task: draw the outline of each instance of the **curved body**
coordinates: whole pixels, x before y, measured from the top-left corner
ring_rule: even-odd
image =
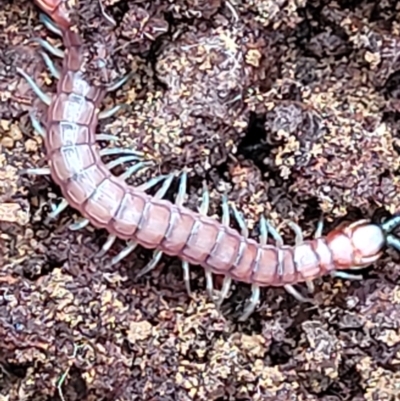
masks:
[[[360,268],[373,263],[380,257],[387,238],[384,228],[364,220],[341,226],[325,236],[303,241],[301,234],[296,228],[296,245],[284,245],[279,235],[272,230],[272,236],[277,241],[275,245],[267,244],[266,235],[261,243],[249,238],[245,230],[239,232],[225,223],[189,209],[178,203],[174,203],[146,194],[143,190],[128,185],[123,178],[114,176],[102,161],[96,146],[96,128],[98,121],[98,110],[106,92],[103,88],[91,87],[79,70],[82,62],[80,53],[81,39],[78,33],[69,30],[68,16],[64,1],[36,0],[36,2],[61,28],[66,49],[61,74],[56,93],[52,98],[47,116],[45,143],[52,178],[60,186],[62,193],[69,205],[78,210],[94,227],[106,229],[111,235],[171,256],[175,256],[188,263],[202,266],[209,273],[224,275],[228,284],[232,280],[252,284],[255,289],[265,286],[288,286],[303,282],[309,283],[317,277],[343,269]]]
[[[370,263],[380,256],[379,252],[384,243],[383,233],[379,236],[380,231],[374,232],[376,244],[356,252],[352,238],[356,232],[358,237],[375,230],[366,222],[352,230],[347,227],[335,231],[328,236],[314,239],[295,246],[262,245],[254,240],[243,236],[236,230],[226,226],[212,218],[165,200],[155,198],[127,184],[124,180],[112,175],[101,159],[96,144],[97,111],[106,93],[102,89],[91,87],[79,71],[81,63],[79,50],[80,40],[79,35],[68,30],[63,33],[67,50],[62,75],[48,111],[45,143],[52,178],[60,188],[65,199],[97,228],[102,228],[122,239],[134,241],[147,249],[159,249],[165,254],[178,257],[192,264],[200,265],[216,274],[228,275],[234,280],[264,286],[279,286],[307,281],[332,271],[338,267],[347,268],[360,264],[364,253]]]

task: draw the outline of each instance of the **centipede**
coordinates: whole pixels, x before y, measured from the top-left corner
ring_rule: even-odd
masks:
[[[49,175],[61,190],[62,200],[50,214],[53,219],[69,206],[78,211],[83,218],[71,227],[78,230],[91,223],[95,228],[107,230],[108,235],[101,252],[106,253],[118,239],[126,242],[125,248],[110,260],[114,266],[140,246],[153,251],[150,261],[137,275],[142,276],[155,268],[163,255],[178,258],[181,262],[186,290],[190,295],[189,265],[198,265],[204,269],[206,288],[209,295],[213,296],[213,275],[220,275],[224,277],[216,304],[220,305],[228,295],[233,281],[251,285],[251,295],[239,320],[244,321],[253,313],[260,300],[261,287],[282,287],[301,302],[308,301],[294,286],[305,282],[310,293],[314,291],[314,280],[326,275],[348,279],[359,279],[363,277],[353,273],[378,261],[388,245],[400,251],[400,240],[392,231],[400,225],[400,216],[395,216],[377,224],[367,219],[342,223],[326,235],[322,235],[323,223],[321,218],[313,238],[306,240],[299,225],[291,221],[286,222],[296,237],[293,245],[286,245],[280,233],[263,215],[259,219],[259,240],[251,239],[244,219],[235,206],[228,203],[226,196],[222,197],[221,207],[222,213],[221,220],[208,216],[210,199],[207,187],[203,189],[201,204],[196,211],[184,206],[188,176],[184,170],[180,175],[178,189],[174,202],[164,199],[175,174],[154,177],[139,186],[128,185],[127,178],[149,164],[139,152],[117,148],[99,150],[97,140],[112,140],[112,135],[95,133],[99,120],[113,116],[120,106],[99,112],[102,101],[108,92],[118,89],[129,80],[129,74],[115,83],[94,86],[87,79],[81,69],[83,61],[82,50],[83,40],[80,34],[71,28],[70,11],[65,0],[35,0],[36,5],[42,10],[41,19],[45,26],[63,39],[64,51],[54,47],[42,39],[36,39],[40,45],[54,56],[62,58],[62,69],[58,70],[47,53],[42,53],[47,66],[58,82],[56,94],[48,96],[23,69],[17,68],[17,72],[26,80],[34,92],[48,107],[44,123],[30,114],[33,127],[44,139],[48,167],[27,169],[24,174]],[[119,176],[111,174],[112,168],[128,161],[135,164]],[[106,164],[102,156],[118,153],[118,158]],[[154,195],[149,195],[147,190],[160,184]],[[231,227],[232,215],[239,229]]]

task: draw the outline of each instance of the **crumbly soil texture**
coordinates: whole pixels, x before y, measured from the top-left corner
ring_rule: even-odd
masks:
[[[191,297],[186,292],[179,260],[163,257],[155,269],[139,278],[136,273],[151,259],[151,252],[139,248],[113,267],[110,260],[126,245],[118,240],[104,257],[97,256],[108,235],[88,225],[77,231],[70,230],[71,223],[79,221],[79,213],[69,207],[53,220],[46,219],[53,208],[62,201],[59,189],[48,176],[22,175],[24,169],[47,167],[43,138],[34,131],[29,117],[32,112],[44,125],[47,108],[15,69],[20,66],[51,97],[57,85],[42,56],[37,37],[62,50],[62,40],[43,25],[33,1],[1,0],[0,23],[0,400],[62,401],[89,400],[226,401],[230,400],[391,401],[400,398],[400,316],[399,253],[388,248],[378,263],[362,271],[363,280],[351,281],[326,276],[315,282],[314,304],[301,304],[280,288],[265,288],[255,313],[244,324],[237,321],[251,292],[249,286],[236,282],[219,310],[207,295],[203,269],[191,266]],[[220,219],[222,195],[243,214],[251,237],[257,238],[259,216],[265,215],[291,244],[295,237],[284,223],[289,219],[299,223],[307,237],[312,236],[321,214],[325,219],[325,234],[343,219],[380,218],[400,211],[400,62],[400,7],[397,1],[339,0],[162,0],[151,1],[89,0],[72,3],[71,19],[84,38],[88,80],[112,82],[131,72],[131,80],[105,98],[104,109],[125,105],[117,114],[100,122],[97,131],[118,136],[118,142],[99,142],[99,146],[140,150],[151,164],[127,180],[135,186],[161,174],[175,173],[176,178],[166,196],[173,200],[178,190],[180,173],[185,169],[188,177],[186,206],[197,209],[206,185],[210,196],[210,214]],[[130,167],[128,163],[112,171],[118,175]],[[216,290],[221,289],[222,277],[213,277]],[[62,59],[50,55],[56,68],[60,68]],[[231,224],[239,228],[232,215]]]

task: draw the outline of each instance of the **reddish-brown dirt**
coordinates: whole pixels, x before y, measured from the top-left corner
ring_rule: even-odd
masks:
[[[49,73],[32,38],[41,37],[62,48],[62,41],[43,27],[32,1],[2,1],[0,14],[0,400],[205,400],[392,401],[400,397],[400,315],[399,254],[391,249],[357,283],[328,277],[316,282],[315,305],[300,304],[282,289],[265,288],[260,306],[245,324],[237,322],[250,288],[237,282],[220,312],[206,295],[203,271],[197,267],[191,268],[192,299],[186,294],[179,261],[167,258],[151,273],[137,280],[135,273],[149,260],[150,254],[140,249],[114,267],[109,260],[125,245],[118,241],[106,257],[96,257],[108,233],[88,228],[73,233],[67,226],[80,216],[69,208],[55,221],[45,222],[51,203],[60,201],[60,191],[48,177],[20,176],[21,169],[46,166],[43,140],[33,131],[27,114],[33,110],[40,117],[45,109],[25,81],[16,73],[16,65],[26,70],[47,93],[54,93],[56,83]],[[110,54],[106,61],[112,79],[134,70],[134,77],[120,90],[106,97],[105,109],[124,102],[130,106],[101,124],[98,130],[119,136],[119,146],[144,150],[158,165],[129,181],[135,185],[155,175],[188,168],[188,207],[197,207],[205,181],[211,193],[211,214],[219,217],[221,196],[224,192],[246,218],[252,235],[257,236],[257,223],[262,212],[276,225],[289,218],[299,223],[310,237],[322,212],[326,216],[327,231],[344,216],[353,219],[400,211],[399,138],[399,9],[396,1],[262,0],[174,0],[138,1],[102,0],[106,11],[117,21],[117,27],[107,26],[97,2],[82,1],[74,18],[85,39],[89,55],[96,56],[96,43],[104,43]],[[288,243],[293,236],[285,226],[281,229]],[[96,79],[95,63],[88,65],[88,72]]]

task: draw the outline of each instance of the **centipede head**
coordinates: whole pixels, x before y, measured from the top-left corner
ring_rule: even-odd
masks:
[[[380,225],[374,224],[367,220],[361,220],[351,223],[344,223],[331,232],[327,237],[327,241],[332,254],[337,269],[361,269],[370,265],[378,260],[381,256],[386,243],[386,233]]]

